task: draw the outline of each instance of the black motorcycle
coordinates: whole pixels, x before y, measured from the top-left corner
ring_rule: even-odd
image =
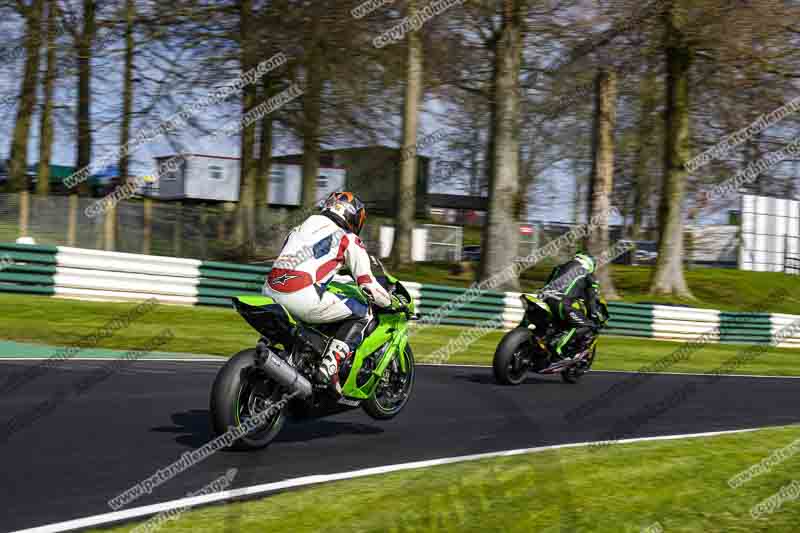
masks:
[[[575,353],[568,353],[563,357],[559,357],[551,348],[553,342],[563,331],[558,326],[558,321],[545,301],[539,295],[523,294],[521,298],[525,311],[523,318],[519,326],[507,333],[501,340],[496,350],[493,361],[494,376],[499,383],[507,385],[519,385],[525,378],[528,372],[548,375],[558,373],[564,382],[575,384],[591,367],[596,355],[597,333],[587,346]],[[600,297],[598,329],[604,327],[609,317],[607,305],[604,299]]]

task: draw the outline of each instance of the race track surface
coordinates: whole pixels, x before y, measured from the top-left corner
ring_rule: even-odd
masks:
[[[581,421],[569,424],[564,418],[565,412],[605,392],[614,383],[631,377],[625,373],[592,373],[576,386],[562,384],[558,378],[532,376],[519,388],[496,386],[489,368],[419,366],[415,393],[405,411],[392,422],[375,422],[359,409],[324,419],[287,424],[276,442],[262,452],[219,452],[128,506],[133,507],[179,498],[201,488],[233,467],[240,469],[232,487],[246,486],[313,474],[325,474],[396,463],[551,444],[600,440],[620,421],[693,382],[698,385],[676,405],[638,427],[625,437],[703,432],[800,423],[796,402],[800,388],[800,379],[724,377],[710,384],[701,376],[658,375]],[[55,398],[57,390],[72,390],[78,380],[107,362],[70,361],[56,367],[12,393],[0,396],[0,466],[3,478],[0,489],[4,510],[0,519],[0,531],[8,531],[109,512],[107,501],[211,439],[207,397],[220,362],[161,362],[139,361],[79,396],[71,393]],[[16,430],[6,439],[11,419],[52,398],[57,399],[29,425]],[[0,384],[36,361],[0,361]]]

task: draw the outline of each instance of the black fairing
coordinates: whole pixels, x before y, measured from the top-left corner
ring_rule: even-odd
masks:
[[[251,306],[242,302],[236,298],[233,298],[234,307],[249,325],[265,337],[276,343],[286,345],[290,344],[294,341],[296,333],[296,328],[292,325],[284,308],[278,304],[273,304],[262,306]]]
[[[537,331],[537,335],[541,335],[545,333],[551,321],[551,316],[546,311],[536,304],[526,301],[527,306],[526,317],[530,323],[534,325]]]

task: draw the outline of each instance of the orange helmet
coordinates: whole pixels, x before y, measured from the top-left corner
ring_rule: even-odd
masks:
[[[363,227],[366,219],[366,211],[364,203],[354,194],[350,192],[332,192],[323,203],[321,207],[321,213],[327,216],[333,220],[344,229],[348,230],[357,235],[359,234]]]

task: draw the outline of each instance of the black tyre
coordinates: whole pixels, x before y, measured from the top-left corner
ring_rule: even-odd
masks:
[[[407,344],[404,353],[406,364],[406,372],[401,369],[398,359],[396,358],[389,364],[380,382],[376,387],[375,393],[362,403],[363,410],[371,417],[378,420],[387,420],[395,417],[406,405],[412,393],[415,380],[415,362],[411,346]]]
[[[532,350],[532,334],[527,328],[519,327],[512,330],[503,337],[496,350],[493,361],[493,369],[495,378],[498,383],[505,385],[519,385],[524,381],[529,369],[529,365],[522,356],[527,351]]]
[[[283,396],[281,388],[255,366],[255,349],[249,349],[240,352],[231,358],[218,373],[212,388],[210,404],[210,411],[213,429],[216,436],[222,435],[232,427],[239,426],[249,418],[280,401]],[[285,421],[287,408],[283,406],[267,419],[264,424],[236,440],[231,447],[239,450],[265,448],[279,433]]]
[[[596,353],[596,347],[593,347],[591,356],[588,359],[588,365],[584,368],[579,369],[577,368],[572,368],[565,370],[560,373],[562,379],[565,383],[574,384],[578,383],[585,373],[590,369],[595,357]]]

